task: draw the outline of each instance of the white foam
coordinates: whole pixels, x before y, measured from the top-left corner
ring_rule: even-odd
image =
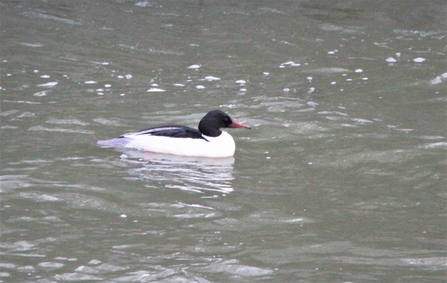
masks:
[[[40,91],[36,93],[33,94],[33,96],[39,97],[46,96],[48,91],[49,90],[45,91]]]
[[[151,88],[146,91],[148,92],[165,92],[166,90],[158,88]]]
[[[386,62],[390,63],[394,63],[398,61],[392,57],[388,57],[386,60]]]
[[[206,76],[204,79],[207,81],[218,81],[222,79],[217,77],[211,76]]]
[[[420,63],[426,61],[426,59],[421,57],[416,57],[418,58],[414,58],[413,61],[417,63]]]
[[[48,82],[48,83],[36,85],[39,87],[53,87],[57,85],[59,83],[57,82]]]
[[[186,68],[191,69],[198,69],[202,66],[198,64],[193,64],[195,65],[192,65]]]

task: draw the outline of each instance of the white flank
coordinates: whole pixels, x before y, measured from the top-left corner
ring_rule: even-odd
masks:
[[[222,133],[219,137],[210,137],[204,136],[208,141],[203,139],[181,138],[176,138],[160,136],[127,134],[123,137],[128,141],[123,147],[138,149],[158,153],[162,153],[187,156],[194,156],[218,158],[225,157],[230,157],[234,155],[235,149],[235,143],[231,135],[224,131]]]

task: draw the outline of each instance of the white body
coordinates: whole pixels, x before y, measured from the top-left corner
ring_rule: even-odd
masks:
[[[191,156],[212,157],[214,158],[229,157],[233,156],[235,151],[235,142],[231,135],[224,131],[222,131],[221,135],[217,137],[212,137],[204,136],[208,141],[203,139],[185,138],[177,138],[161,136],[148,135],[126,134],[120,139],[121,147],[138,149],[158,153],[162,153],[178,155]]]

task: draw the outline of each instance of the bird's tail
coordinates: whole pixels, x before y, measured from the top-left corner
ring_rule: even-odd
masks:
[[[125,146],[129,143],[129,139],[128,138],[120,137],[121,138],[117,138],[106,140],[99,140],[95,142],[95,145],[102,148],[120,148],[127,147]]]

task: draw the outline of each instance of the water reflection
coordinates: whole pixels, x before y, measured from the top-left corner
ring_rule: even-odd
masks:
[[[157,154],[134,150],[122,150],[121,161],[137,164],[141,164],[141,167],[131,168],[127,171],[132,177],[125,178],[148,181],[145,186],[155,188],[161,185],[167,188],[180,189],[180,190],[204,194],[203,198],[212,197],[217,197],[217,194],[225,195],[233,191],[232,181],[234,180],[233,171],[234,157],[222,158],[189,157],[164,154]]]

